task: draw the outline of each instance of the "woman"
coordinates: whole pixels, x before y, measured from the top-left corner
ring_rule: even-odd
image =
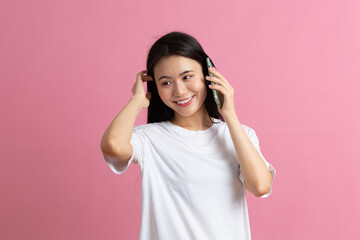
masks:
[[[240,123],[235,112],[233,89],[227,80],[218,70],[207,68],[206,63],[207,55],[201,46],[193,37],[181,32],[171,32],[158,39],[150,49],[147,61],[147,70],[139,72],[132,90],[133,95],[128,103],[115,118],[105,132],[101,142],[101,148],[106,162],[115,173],[120,174],[126,171],[131,162],[138,163],[141,169],[142,181],[142,216],[140,239],[251,239],[246,199],[246,191],[250,191],[255,197],[266,197],[271,194],[273,178],[276,172],[272,165],[266,161],[260,151],[259,141],[253,129]],[[148,107],[148,124],[134,126],[136,118],[141,110]],[[218,109],[213,96],[212,89],[218,90],[223,107]],[[142,82],[147,82],[148,91],[146,94]],[[207,77],[209,70],[214,77]],[[214,81],[216,85],[211,85],[209,81]]]

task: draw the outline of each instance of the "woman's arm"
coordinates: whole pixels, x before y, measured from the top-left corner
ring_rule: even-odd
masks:
[[[130,143],[131,138],[134,124],[135,124],[136,118],[142,109],[143,104],[141,100],[136,98],[137,97],[132,97],[125,107],[121,110],[108,127],[104,133],[100,145],[102,152],[117,159],[122,162],[125,162],[129,160],[132,154],[133,149]]]
[[[228,116],[224,117],[229,129],[236,152],[239,164],[241,168],[241,172],[244,178],[244,182],[247,190],[251,192],[254,196],[259,197],[269,192],[271,187],[271,183],[272,177],[265,163],[247,135],[237,117],[235,112]]]
[[[239,164],[240,164],[241,172],[244,178],[244,182],[247,189],[256,196],[259,197],[269,192],[271,188],[271,184],[272,176],[265,163],[247,135],[237,117],[234,105],[234,89],[222,74],[214,68],[209,68],[209,71],[215,76],[211,77],[206,77],[207,80],[217,83],[213,85],[209,85],[209,88],[221,91],[220,98],[223,99],[223,106],[219,111],[223,117],[229,128],[231,136],[236,152]]]
[[[100,146],[103,153],[108,155],[120,161],[121,162],[125,162],[129,161],[133,151],[132,145],[130,143],[131,138],[134,124],[138,115],[143,108],[147,108],[149,106],[151,95],[145,92],[143,85],[143,82],[150,81],[153,79],[149,76],[144,76],[143,74],[148,71],[144,70],[137,74],[135,82],[132,89],[133,95],[129,101],[126,105],[114,119],[105,131],[101,140]]]

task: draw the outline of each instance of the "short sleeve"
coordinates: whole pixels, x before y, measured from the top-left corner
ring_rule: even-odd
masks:
[[[131,157],[129,161],[126,163],[119,162],[119,161],[111,156],[108,155],[103,153],[103,156],[107,164],[113,172],[117,174],[121,174],[125,172],[133,161],[135,165],[137,162],[142,170],[143,146],[142,148],[143,142],[143,138],[141,133],[139,132],[134,132],[133,130],[132,136],[130,142],[133,148],[133,152]]]
[[[269,192],[261,196],[263,198],[265,198],[271,195],[272,191],[272,182],[273,182],[276,171],[274,167],[268,162],[262,154],[260,150],[260,147],[259,140],[254,130],[250,128],[249,127],[249,131],[246,131],[246,132],[248,136],[251,141],[262,158],[266,165],[272,177],[271,184],[271,186]],[[239,165],[239,179],[242,183],[244,186],[244,178],[241,172],[241,169]]]

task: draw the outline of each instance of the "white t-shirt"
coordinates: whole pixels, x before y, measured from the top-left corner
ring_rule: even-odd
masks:
[[[186,239],[203,240],[250,240],[251,236],[246,198],[246,189],[243,183],[244,181],[227,124],[219,119],[214,119],[215,123],[209,129],[196,131],[186,129],[173,124],[169,121],[134,126],[131,141],[134,151],[128,164],[119,162],[104,154],[105,161],[115,174],[122,174],[127,170],[131,162],[138,163],[141,169],[142,181],[141,221],[140,240],[182,240]],[[253,129],[242,124],[243,129],[260,154],[270,171],[273,178],[276,172],[272,165],[266,161],[260,151],[259,141]],[[261,197],[266,197],[271,194],[271,190]]]

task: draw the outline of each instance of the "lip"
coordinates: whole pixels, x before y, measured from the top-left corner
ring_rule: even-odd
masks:
[[[195,97],[195,95],[194,95],[190,97],[188,97],[192,99],[188,102],[183,104],[178,104],[177,102],[173,102],[178,106],[183,107],[185,107],[191,104],[193,101]],[[188,99],[188,98],[184,98],[187,99]]]
[[[186,100],[194,96],[195,96],[195,94],[186,98],[174,101],[172,102],[178,102]]]

